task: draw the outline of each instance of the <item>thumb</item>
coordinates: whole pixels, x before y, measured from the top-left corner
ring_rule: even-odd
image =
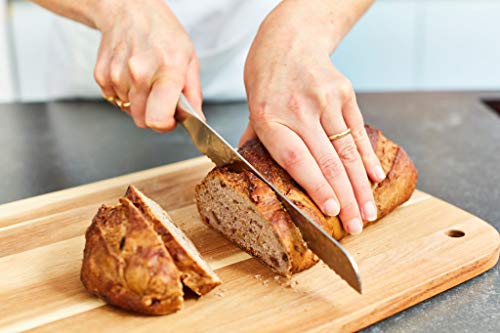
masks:
[[[257,138],[257,136],[250,123],[249,123],[242,136],[239,142],[238,147],[240,147],[244,144],[249,140]]]

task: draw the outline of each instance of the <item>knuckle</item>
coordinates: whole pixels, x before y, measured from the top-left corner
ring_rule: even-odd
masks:
[[[356,147],[353,142],[346,142],[344,145],[340,146],[338,150],[337,151],[340,158],[344,163],[350,163],[354,162],[359,158],[359,154]]]
[[[256,123],[257,124],[264,124],[268,122],[270,118],[269,105],[266,101],[258,101],[260,102],[250,103],[250,119],[251,121]]]
[[[318,97],[318,109],[324,111],[325,111],[329,109],[331,105],[334,105],[337,98],[337,97],[332,89],[324,89],[320,95]]]
[[[296,94],[292,94],[288,99],[286,106],[289,111],[293,114],[298,115],[300,114],[303,108],[303,104],[301,100]]]
[[[311,120],[310,117],[310,111],[314,112],[316,109],[309,110],[306,113],[306,105],[308,97],[300,95],[296,93],[291,94],[286,103],[287,116],[296,121],[301,122],[307,123]]]
[[[128,44],[125,40],[119,40],[113,48],[113,54],[122,54],[126,51]]]
[[[378,159],[368,136],[366,130],[363,125],[351,129],[351,133],[356,143],[360,148],[360,154],[362,157],[363,161],[368,162],[368,164],[373,164],[377,163]]]
[[[325,156],[327,157],[319,158],[318,160],[318,164],[320,167],[324,175],[329,179],[335,179],[342,175],[343,169],[343,168],[339,159],[338,159],[333,156]]]
[[[351,128],[351,134],[356,141],[361,140],[365,141],[368,139],[366,131],[364,125],[359,125],[361,126],[356,126],[353,128]]]
[[[320,182],[312,185],[312,196],[318,197],[322,202],[324,198],[325,199],[330,197],[331,189],[330,185],[326,182]]]
[[[93,73],[95,81],[102,87],[104,87],[108,86],[108,81],[107,76],[101,66],[98,63],[95,68]]]
[[[282,166],[287,170],[292,170],[296,168],[301,164],[304,158],[304,154],[299,151],[300,150],[294,149],[292,148],[294,147],[288,147],[290,148],[286,148],[282,151],[281,158]]]
[[[162,89],[163,87],[176,86],[182,86],[184,82],[182,77],[178,75],[174,75],[174,73],[169,73],[164,70],[162,70],[155,75],[151,81],[152,90],[157,88]]]
[[[182,71],[187,69],[188,61],[187,62],[188,57],[181,53],[176,52],[169,54],[165,54],[165,53],[160,56],[160,61],[161,67],[165,68],[170,71],[176,71],[174,70]]]
[[[136,85],[141,86],[147,83],[149,79],[147,73],[148,72],[143,69],[145,68],[139,64],[140,60],[133,57],[129,59],[128,64],[127,64],[131,79]]]
[[[116,63],[112,63],[111,65],[110,72],[110,79],[111,83],[115,86],[119,86],[123,83],[124,79],[123,80],[124,73],[123,69],[120,65]]]
[[[336,85],[336,89],[340,97],[344,100],[351,98],[354,94],[354,91],[351,83],[347,78],[341,79],[343,80],[338,81]]]
[[[174,66],[173,65],[174,60],[168,55],[163,53],[159,55],[159,63],[162,68],[166,68],[169,69]]]
[[[341,212],[344,214],[353,215],[358,213],[358,206],[356,202],[354,201],[354,197],[352,200],[348,200],[341,203]]]

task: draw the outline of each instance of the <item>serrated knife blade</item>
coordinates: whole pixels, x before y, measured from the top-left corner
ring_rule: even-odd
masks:
[[[183,125],[189,134],[194,144],[201,153],[207,156],[218,166],[224,165],[236,162],[241,163],[250,170],[274,191],[286,210],[288,211],[293,221],[300,231],[309,248],[325,263],[353,288],[360,293],[362,293],[362,285],[358,266],[354,259],[344,248],[339,242],[329,235],[282,193],[244,158],[219,134],[197,115],[193,108],[182,93],[178,102],[175,118]]]

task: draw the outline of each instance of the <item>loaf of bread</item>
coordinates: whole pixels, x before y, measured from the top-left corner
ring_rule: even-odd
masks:
[[[218,231],[232,242],[264,263],[277,273],[287,277],[314,265],[319,260],[308,248],[302,237],[300,232],[272,190],[251,172],[239,165],[228,165],[214,168],[196,188],[195,197],[199,213],[206,224]],[[385,180],[372,186],[378,212],[378,220],[386,215],[410,197],[416,187],[417,173],[412,161],[401,147],[384,137],[381,132],[371,127],[365,126],[371,142],[387,176]],[[338,218],[325,216],[307,195],[273,159],[258,140],[251,140],[241,147],[239,151],[245,158],[283,193],[326,231],[341,240],[345,233]]]
[[[81,280],[85,288],[93,294],[100,297],[110,304],[124,309],[150,315],[162,315],[179,310],[183,303],[183,283],[199,295],[205,294],[220,284],[220,280],[201,257],[194,245],[172,221],[162,208],[134,187],[130,185],[125,197],[119,199],[120,204],[113,206],[103,205],[98,211],[86,233],[86,241],[81,272]]]

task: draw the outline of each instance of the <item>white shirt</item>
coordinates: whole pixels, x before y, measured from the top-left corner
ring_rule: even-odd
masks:
[[[188,32],[195,46],[200,63],[202,88],[205,100],[241,100],[246,98],[243,81],[243,68],[248,50],[260,24],[269,12],[278,4],[280,0],[169,0],[167,3]],[[100,33],[96,31],[62,18],[56,18],[52,29],[54,37],[49,48],[48,94],[50,98],[87,97],[101,97],[101,92],[93,77],[93,71],[100,39]]]

